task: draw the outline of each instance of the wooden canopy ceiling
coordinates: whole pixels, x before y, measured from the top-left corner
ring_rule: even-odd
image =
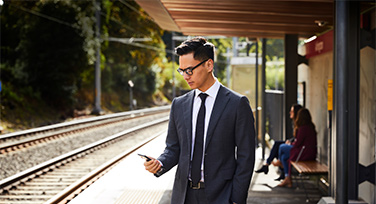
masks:
[[[285,34],[296,34],[300,37],[307,38],[320,33],[330,30],[333,26],[333,16],[334,6],[333,0],[294,0],[290,1],[274,0],[135,0],[156,22],[161,28],[166,30],[180,32],[186,35],[201,35],[208,36],[212,35],[229,36],[257,37],[276,38],[283,38]]]

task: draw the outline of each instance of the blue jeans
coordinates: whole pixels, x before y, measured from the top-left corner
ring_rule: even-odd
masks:
[[[266,162],[269,166],[274,159],[275,158],[280,158],[278,157],[279,151],[279,149],[280,145],[286,143],[283,141],[275,141],[274,145],[273,145],[271,150],[269,156],[266,161]]]
[[[290,156],[290,151],[292,147],[292,145],[288,144],[281,144],[279,148],[279,158],[283,165],[286,178],[288,175],[289,165],[288,160]]]

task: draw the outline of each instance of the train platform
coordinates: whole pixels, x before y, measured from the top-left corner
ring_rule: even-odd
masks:
[[[71,204],[86,204],[84,203],[97,204],[169,204],[170,200],[175,172],[175,168],[158,178],[147,172],[144,168],[143,164],[144,160],[139,157],[136,153],[140,153],[156,157],[163,151],[165,139],[163,135],[150,142],[125,159],[106,174],[69,202]],[[292,188],[278,187],[279,181],[273,180],[278,177],[277,168],[271,165],[267,175],[254,173],[250,187],[248,196],[247,203],[252,204],[300,204],[307,203],[306,195],[303,189],[298,186],[295,181]],[[323,195],[316,186],[309,181],[304,186],[310,185],[308,193],[310,199],[308,203],[317,203]],[[255,170],[262,166],[262,151],[259,147],[256,152],[256,159]]]

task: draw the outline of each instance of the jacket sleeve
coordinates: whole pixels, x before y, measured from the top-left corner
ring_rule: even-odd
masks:
[[[162,175],[168,171],[178,163],[180,152],[179,140],[176,128],[174,119],[175,109],[175,104],[176,106],[175,99],[172,103],[170,113],[168,129],[166,140],[166,146],[164,152],[157,158],[163,165],[162,170],[156,174],[154,175],[158,177]]]
[[[231,200],[232,202],[241,203],[246,203],[248,192],[249,186],[251,181],[255,160],[255,134],[254,119],[252,111],[247,98],[244,95],[240,100],[239,104],[236,111],[236,119],[235,140],[237,148],[237,155],[236,161],[237,165],[235,173],[233,179],[233,186]]]

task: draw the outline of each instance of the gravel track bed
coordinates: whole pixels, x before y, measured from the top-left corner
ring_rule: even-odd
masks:
[[[94,128],[86,131],[72,134],[63,138],[38,145],[21,151],[13,152],[8,154],[0,155],[0,180],[1,180],[32,167],[56,157],[81,147],[92,143],[117,133],[153,120],[168,116],[168,112],[164,113],[161,113],[154,115],[128,120],[114,124],[103,126],[98,128]],[[144,139],[131,137],[134,138],[130,141],[131,147]]]

